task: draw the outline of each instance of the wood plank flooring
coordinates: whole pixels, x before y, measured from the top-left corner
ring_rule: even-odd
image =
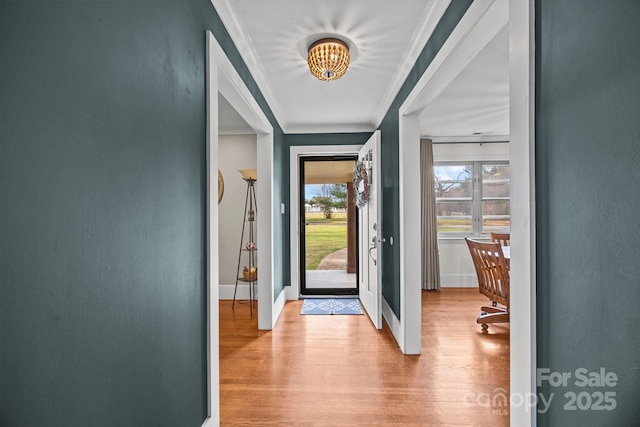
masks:
[[[302,301],[287,302],[274,331],[258,331],[256,311],[251,318],[246,301],[232,310],[230,301],[220,301],[220,362],[221,426],[509,426],[508,406],[489,405],[491,397],[509,396],[509,324],[491,325],[487,335],[482,335],[480,325],[475,323],[481,305],[488,302],[476,289],[444,289],[440,292],[423,292],[422,356],[403,356],[387,326],[379,331],[374,329],[366,315],[328,316],[299,315]]]

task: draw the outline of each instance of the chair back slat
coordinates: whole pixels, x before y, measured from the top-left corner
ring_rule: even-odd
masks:
[[[492,243],[493,242],[497,242],[502,246],[510,246],[510,233],[501,233],[491,232],[490,234]]]
[[[509,308],[510,282],[509,267],[502,251],[500,243],[496,242],[483,242],[467,238],[465,239],[468,245],[475,269],[478,277],[479,291],[491,300],[503,305]]]

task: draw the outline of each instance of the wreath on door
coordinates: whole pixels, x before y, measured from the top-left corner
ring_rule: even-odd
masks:
[[[355,192],[355,203],[358,208],[363,208],[367,204],[369,197],[369,182],[366,165],[364,162],[360,161],[356,163],[354,170],[354,175],[353,180]]]

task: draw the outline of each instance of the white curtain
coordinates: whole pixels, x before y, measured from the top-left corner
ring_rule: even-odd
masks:
[[[422,241],[422,289],[427,290],[440,290],[440,278],[439,257],[437,233],[437,221],[434,178],[432,139],[421,139],[421,219]]]

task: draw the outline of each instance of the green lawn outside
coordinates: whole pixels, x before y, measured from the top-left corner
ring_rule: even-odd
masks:
[[[347,247],[347,228],[346,219],[343,221],[322,221],[318,223],[310,222],[305,225],[306,253],[306,270],[316,270],[321,260],[327,255],[336,251]]]

